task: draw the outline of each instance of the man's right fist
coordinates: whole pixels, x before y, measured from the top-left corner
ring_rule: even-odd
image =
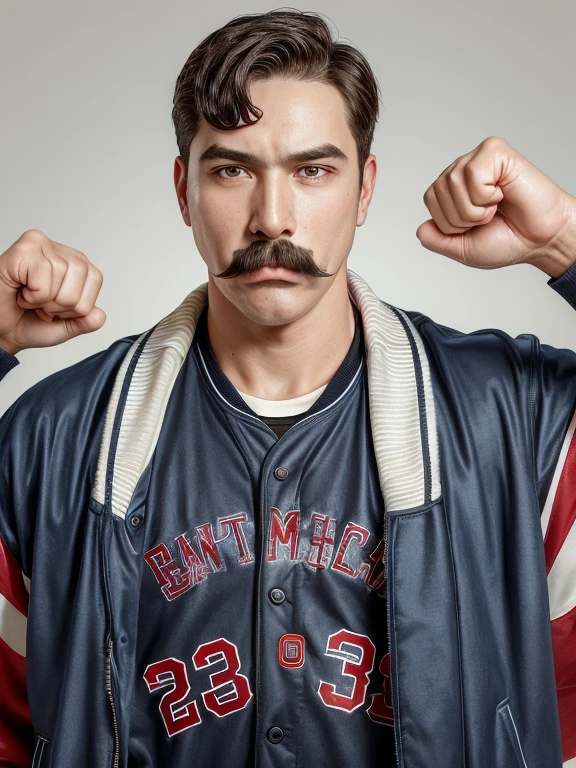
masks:
[[[106,315],[95,303],[103,281],[103,275],[86,257],[82,252],[51,240],[41,231],[33,229],[24,232],[18,240],[0,256],[0,348],[12,354],[27,348],[53,346],[66,341],[78,335],[98,330],[106,322]]]

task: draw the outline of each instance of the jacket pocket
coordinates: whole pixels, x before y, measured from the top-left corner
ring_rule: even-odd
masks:
[[[496,713],[496,748],[497,762],[496,764],[498,768],[529,768],[525,760],[518,732],[509,704],[509,698],[507,697],[497,706]]]
[[[35,746],[31,768],[40,768],[48,765],[50,748],[48,739],[39,733],[35,733]]]

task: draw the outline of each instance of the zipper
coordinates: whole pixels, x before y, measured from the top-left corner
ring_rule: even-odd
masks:
[[[35,731],[35,745],[34,752],[32,758],[32,763],[31,768],[40,768],[43,760],[43,756],[44,750],[49,741],[46,737],[39,733],[40,732]]]
[[[105,677],[105,684],[109,699],[112,713],[114,736],[113,768],[119,768],[119,761],[120,751],[118,721],[116,708],[114,700],[112,677],[112,651],[113,647],[112,632],[111,597],[106,560],[106,545],[105,541],[106,529],[106,521],[103,515],[101,521],[102,530],[101,541],[102,564],[106,597],[105,604],[105,610],[107,621],[106,654]],[[114,521],[110,521],[111,526]]]
[[[388,523],[389,513],[385,513],[384,518],[384,534],[385,544],[384,548],[383,561],[386,578],[386,599],[387,625],[388,645],[390,661],[390,688],[392,704],[394,724],[394,741],[395,747],[396,765],[400,767],[400,753],[399,749],[400,737],[400,724],[394,687],[395,671],[393,668],[393,661],[395,664],[395,651],[393,656],[392,652],[391,633],[391,587],[392,581],[390,577],[388,561]]]
[[[117,718],[112,686],[111,671],[112,639],[108,634],[107,645],[106,670],[106,687],[111,705],[114,730],[114,754],[113,767],[118,768],[119,764],[119,736]]]
[[[388,565],[387,567],[388,553],[388,513],[385,513],[384,516],[383,530],[384,546],[384,550],[382,558],[383,564],[383,569],[387,579],[387,573]]]
[[[535,346],[535,342],[532,340],[531,351],[532,355],[531,359],[530,380],[530,388],[529,392],[530,402],[530,434],[532,453],[533,471],[534,483],[537,496],[540,489],[537,485],[537,479],[538,475],[536,463],[535,432],[536,408],[536,388],[534,359],[536,355]]]

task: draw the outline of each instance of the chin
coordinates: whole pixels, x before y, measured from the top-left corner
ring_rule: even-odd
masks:
[[[234,302],[237,307],[249,320],[260,325],[271,326],[285,325],[297,320],[309,311],[319,298],[316,296],[312,297],[308,292],[302,291],[300,286],[293,285],[280,287],[267,287],[259,286],[256,291],[252,290],[247,294],[243,292],[241,296]]]

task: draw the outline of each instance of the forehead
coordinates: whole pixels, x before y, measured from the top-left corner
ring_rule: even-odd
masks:
[[[249,90],[252,103],[262,111],[262,117],[255,123],[232,130],[220,130],[212,126],[201,116],[198,131],[191,144],[190,161],[197,159],[206,148],[215,143],[258,155],[264,160],[273,162],[275,158],[284,156],[301,149],[326,143],[337,145],[350,159],[354,154],[355,142],[348,123],[344,99],[336,87],[325,83],[270,78],[252,83]]]

